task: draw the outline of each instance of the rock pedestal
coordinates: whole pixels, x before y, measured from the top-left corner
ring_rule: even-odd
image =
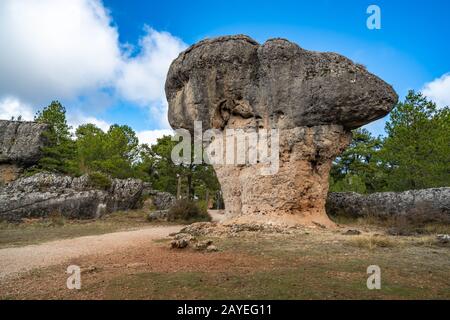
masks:
[[[26,218],[37,218],[46,217],[54,213],[58,213],[67,218],[84,219],[97,218],[105,214],[116,211],[134,209],[139,207],[142,193],[144,189],[144,183],[137,179],[112,179],[111,186],[107,190],[93,186],[88,176],[73,177],[47,173],[39,173],[29,177],[23,177],[0,188],[0,220],[13,221],[20,221]]]
[[[222,188],[228,222],[238,221],[283,224],[313,224],[332,225],[325,213],[325,202],[328,189],[328,177],[332,160],[344,150],[351,138],[351,130],[384,116],[393,108],[398,98],[391,86],[369,72],[362,66],[336,53],[322,53],[305,50],[285,39],[271,39],[261,45],[247,36],[237,35],[204,40],[187,49],[171,64],[166,81],[166,94],[169,104],[169,122],[174,129],[182,128],[194,132],[194,121],[200,121],[204,130],[213,129],[223,132],[229,129],[277,130],[279,137],[279,170],[271,175],[261,175],[259,169],[265,165],[261,163],[231,164],[214,164]]]
[[[279,151],[280,155],[278,171],[274,174],[262,175],[260,170],[267,166],[262,164],[240,166],[228,165],[213,165],[221,185],[225,204],[225,212],[230,222],[251,223],[256,221],[261,223],[308,224],[317,223],[327,226],[332,225],[325,212],[325,201],[328,191],[328,178],[332,160],[345,149],[351,139],[351,135],[340,126],[334,125],[326,125],[313,127],[300,127],[292,129],[281,130]]]

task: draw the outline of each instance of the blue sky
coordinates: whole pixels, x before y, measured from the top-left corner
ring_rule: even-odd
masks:
[[[449,104],[450,77],[446,76],[450,69],[450,28],[448,24],[450,1],[443,0],[423,1],[329,1],[325,0],[305,1],[134,1],[108,0],[100,1],[80,0],[72,1],[71,12],[49,0],[42,0],[48,7],[45,13],[52,12],[61,17],[68,16],[59,23],[68,25],[58,34],[50,27],[40,31],[40,24],[14,33],[15,37],[2,36],[1,28],[12,30],[16,21],[12,18],[0,25],[0,41],[5,42],[27,35],[27,30],[33,30],[44,47],[49,37],[49,48],[59,41],[58,48],[66,48],[70,39],[80,39],[73,55],[63,50],[47,62],[45,56],[27,58],[26,63],[20,63],[21,50],[36,51],[25,41],[13,47],[9,60],[0,56],[1,77],[7,78],[12,71],[30,64],[30,76],[0,82],[0,117],[12,116],[11,110],[24,112],[30,109],[34,111],[52,98],[61,100],[67,107],[74,125],[90,119],[104,127],[113,123],[128,124],[141,134],[142,140],[149,139],[166,132],[168,125],[164,119],[166,107],[161,89],[168,64],[179,51],[203,38],[229,34],[246,34],[261,42],[273,37],[283,37],[295,42],[305,49],[338,52],[360,63],[392,85],[402,99],[408,89],[423,90],[440,105]],[[38,73],[43,68],[35,68],[40,63],[51,68],[61,59],[60,69],[73,85],[66,88],[51,79],[40,81],[49,77]],[[377,4],[381,10],[381,30],[369,30],[366,26],[367,6]],[[3,3],[3,15],[19,14],[21,19],[36,19],[35,9],[31,4],[12,9]],[[80,10],[82,17],[74,22],[76,26],[83,20],[89,28],[83,33],[69,26],[73,10]],[[367,126],[374,134],[382,134],[384,125],[385,118]],[[14,80],[22,84],[33,77],[35,70],[37,79],[25,88],[14,86]],[[1,67],[17,63],[14,69]],[[88,52],[82,52],[84,47],[95,48]],[[52,93],[52,97],[41,93],[46,90]],[[60,40],[66,32],[67,40]],[[108,69],[119,70],[109,74]],[[85,83],[81,79],[92,79]],[[65,80],[62,73],[60,82]]]

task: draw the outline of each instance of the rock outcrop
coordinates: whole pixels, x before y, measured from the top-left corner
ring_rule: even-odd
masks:
[[[104,214],[120,210],[135,209],[141,205],[141,195],[144,189],[144,184],[141,180],[131,179],[122,180],[113,178],[111,186],[108,190],[101,190],[92,185],[88,176],[73,177],[44,173],[40,173],[29,177],[21,178],[0,188],[0,220],[19,221],[25,218],[45,217],[56,212],[68,218],[96,218]]]
[[[222,187],[226,213],[229,221],[238,222],[286,224],[311,224],[332,225],[325,212],[325,201],[328,190],[328,176],[332,160],[343,151],[351,139],[351,130],[384,116],[393,108],[398,98],[391,86],[369,72],[363,67],[336,53],[322,53],[305,50],[295,44],[283,39],[271,39],[261,45],[249,37],[238,35],[205,40],[198,43],[185,50],[171,65],[167,77],[165,90],[169,105],[169,122],[174,129],[182,128],[194,132],[194,121],[201,121],[203,129],[225,131],[232,129],[249,129],[257,131],[276,129],[279,137],[279,171],[272,175],[261,175],[259,170],[263,164],[248,162],[242,165],[213,164]]]
[[[151,190],[147,192],[151,197],[152,205],[158,210],[168,210],[175,203],[176,199],[173,195],[167,192],[163,192],[154,190]]]
[[[0,185],[16,180],[20,175],[24,168],[32,165],[38,162],[42,155],[41,148],[47,143],[43,133],[48,129],[48,125],[32,122],[12,121],[0,120]]]
[[[0,163],[14,163],[22,165],[31,165],[36,163],[40,158],[42,154],[40,149],[45,145],[46,140],[43,134],[49,127],[45,124],[33,122],[12,121],[0,120]]]
[[[169,210],[173,205],[176,201],[176,197],[168,192],[163,192],[150,189],[146,191],[146,195],[150,196],[144,203],[144,209],[150,209],[152,210],[147,217],[149,221],[169,221]]]
[[[375,216],[385,217],[389,216],[402,215],[425,214],[431,217],[434,215],[446,214],[450,215],[450,188],[429,188],[431,189],[412,190],[401,192],[383,192],[364,195],[352,192],[330,193],[326,203],[326,210],[329,215],[354,217]]]

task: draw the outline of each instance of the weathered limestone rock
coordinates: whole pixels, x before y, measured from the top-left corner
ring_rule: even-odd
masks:
[[[22,165],[31,165],[36,163],[41,157],[41,147],[45,145],[46,141],[43,133],[47,130],[48,126],[44,124],[33,122],[12,121],[0,120],[0,163],[14,163]]]
[[[398,97],[391,87],[359,65],[339,54],[327,52],[323,53],[305,50],[285,39],[271,39],[260,45],[250,37],[238,35],[205,40],[198,43],[185,50],[171,65],[166,82],[166,93],[169,103],[169,121],[174,128],[193,128],[193,120],[202,120],[204,128],[225,128],[233,115],[246,119],[254,117],[262,123],[280,128],[289,128],[330,124],[339,124],[349,129],[356,128],[386,115],[396,102]]]
[[[107,213],[122,210],[134,209],[139,206],[144,185],[142,181],[134,179],[113,179],[111,187],[107,190],[99,190],[91,185],[88,176],[84,176],[75,178],[53,174],[41,173],[29,177],[21,178],[0,188],[0,220],[19,221],[24,218],[45,217],[52,213],[57,212],[68,218],[96,218]]]
[[[326,205],[327,213],[331,215],[337,215],[354,217],[373,216],[391,216],[398,215],[425,214],[430,216],[442,214],[446,214],[450,215],[450,188],[429,188],[431,189],[412,190],[401,192],[383,192],[364,195],[352,192],[333,193],[329,193]]]
[[[218,165],[214,166],[218,178],[221,184],[225,206],[225,212],[228,218],[239,216],[239,223],[250,223],[256,221],[263,223],[276,223],[280,221],[287,224],[310,224],[315,223],[330,225],[330,221],[324,212],[324,207],[328,189],[328,177],[333,159],[350,143],[351,135],[340,126],[332,125],[323,125],[325,126],[304,127],[282,130],[280,138],[280,166],[278,172],[274,175],[261,175],[259,171],[263,165],[244,166]]]
[[[45,144],[46,140],[43,134],[48,127],[44,124],[32,122],[12,121],[0,120],[0,185],[8,183],[17,179],[20,175],[24,168],[32,165],[38,162],[42,154],[41,149]]]
[[[167,210],[157,210],[153,211],[148,214],[147,219],[150,221],[163,221],[167,222],[169,219],[169,210],[165,209]]]
[[[167,192],[163,192],[154,190],[149,190],[149,194],[151,197],[152,204],[155,206],[157,210],[168,210],[175,202],[176,201],[175,196]]]
[[[166,94],[169,104],[169,120],[172,127],[194,130],[194,121],[201,121],[204,130],[209,129],[227,130],[232,128],[261,130],[279,129],[279,170],[276,174],[264,176],[258,173],[262,164],[226,165],[213,165],[222,187],[226,213],[229,221],[246,223],[301,224],[311,224],[332,225],[325,212],[325,201],[328,189],[328,175],[332,160],[344,150],[351,138],[351,130],[384,116],[393,108],[398,98],[391,86],[369,72],[363,67],[336,53],[322,53],[304,50],[295,44],[283,39],[271,39],[261,45],[249,37],[238,35],[205,40],[192,46],[180,54],[170,67],[166,82]]]

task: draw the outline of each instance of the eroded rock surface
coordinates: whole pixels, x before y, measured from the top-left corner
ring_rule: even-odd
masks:
[[[90,183],[88,176],[73,177],[44,173],[40,173],[29,177],[21,178],[0,188],[0,219],[10,221],[19,221],[25,218],[45,217],[56,212],[68,218],[96,218],[104,214],[120,210],[134,209],[140,206],[141,195],[145,185],[141,180],[131,179],[122,180],[113,178],[111,186],[108,190],[100,190]]]
[[[0,120],[0,185],[8,183],[17,179],[26,167],[36,164],[42,156],[41,148],[46,145],[46,140],[44,134],[48,127],[47,125],[33,122],[14,121]]]
[[[305,50],[285,39],[271,39],[261,45],[247,36],[238,35],[205,40],[192,46],[180,54],[170,67],[166,82],[166,94],[169,104],[169,120],[172,127],[194,130],[194,121],[201,121],[203,129],[216,129],[224,131],[228,129],[279,129],[279,169],[276,174],[263,176],[258,171],[262,164],[228,165],[214,165],[223,193],[226,213],[230,221],[284,224],[311,224],[332,225],[325,213],[325,201],[328,190],[328,176],[332,160],[344,150],[351,138],[350,130],[358,127],[384,116],[393,108],[398,98],[392,87],[359,65],[336,53],[322,53]]]
[[[149,199],[154,207],[158,210],[168,210],[174,204],[176,200],[175,196],[167,192],[158,191],[154,190],[150,190],[149,189],[148,194],[152,197]]]
[[[46,124],[32,122],[12,121],[0,120],[0,163],[13,163],[25,165],[35,164],[40,158],[42,154],[41,147],[45,145],[46,141],[43,134],[48,127]]]
[[[202,120],[204,128],[225,128],[232,117],[237,116],[245,119],[254,118],[266,126],[275,126],[281,129],[286,128],[332,124],[339,124],[348,129],[356,128],[386,115],[397,101],[398,97],[390,85],[369,72],[363,67],[336,53],[308,51],[285,39],[271,39],[260,45],[250,37],[238,35],[205,40],[192,46],[182,53],[171,65],[166,82],[166,93],[169,103],[169,121],[173,128],[193,128],[193,120]]]
[[[221,184],[225,206],[225,213],[228,218],[240,217],[238,223],[250,223],[256,221],[263,223],[308,224],[319,223],[329,226],[330,222],[324,211],[325,202],[328,191],[328,178],[333,159],[344,150],[351,140],[351,134],[335,124],[311,127],[300,127],[282,130],[280,136],[280,165],[277,173],[272,175],[261,175],[260,170],[265,164],[240,166],[228,165],[214,165],[217,176]]]
[[[338,216],[362,217],[367,216],[378,216],[383,217],[401,215],[405,215],[424,214],[431,217],[435,215],[446,214],[450,215],[450,188],[429,188],[431,189],[412,190],[401,192],[383,192],[364,195],[352,192],[329,193],[326,205],[328,214]]]

